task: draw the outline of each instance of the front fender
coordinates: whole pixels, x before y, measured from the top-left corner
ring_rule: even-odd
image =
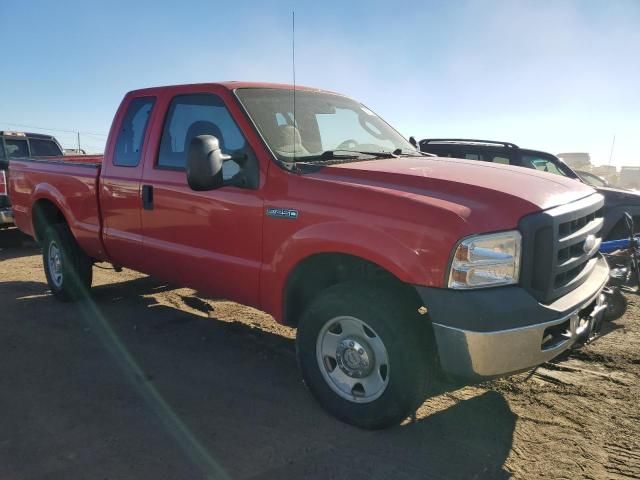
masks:
[[[297,231],[277,248],[270,259],[266,257],[261,275],[261,304],[263,309],[273,315],[279,322],[283,317],[283,296],[288,278],[302,261],[314,255],[324,253],[337,253],[350,255],[373,263],[388,271],[403,282],[428,286],[441,286],[448,254],[443,257],[439,256],[437,246],[443,246],[436,241],[431,249],[426,239],[421,238],[420,245],[407,245],[388,234],[383,230],[358,224],[335,221],[311,225]]]

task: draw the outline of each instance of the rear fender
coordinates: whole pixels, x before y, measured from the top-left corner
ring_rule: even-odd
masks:
[[[67,199],[56,187],[48,183],[41,183],[35,187],[32,197],[33,201],[30,207],[29,216],[33,225],[29,225],[33,230],[32,234],[36,238],[35,221],[33,209],[37,202],[43,200],[51,202],[61,213],[69,227],[75,239],[89,257],[102,260],[105,258],[100,239],[100,227],[98,223],[81,222],[74,214],[73,208],[71,208]]]
[[[31,226],[35,238],[37,234],[37,229],[35,224],[36,220],[34,214],[34,208],[37,203],[44,200],[52,203],[62,214],[74,235],[77,238],[78,223],[71,210],[66,199],[52,184],[43,183],[37,185],[32,196],[33,201],[30,207],[29,216],[33,222]]]

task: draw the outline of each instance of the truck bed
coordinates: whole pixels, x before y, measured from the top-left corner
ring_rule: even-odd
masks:
[[[9,175],[12,186],[11,196],[16,224],[23,231],[35,237],[39,236],[32,222],[32,208],[45,207],[51,203],[67,215],[66,221],[78,242],[88,255],[100,259],[104,256],[100,236],[101,223],[98,202],[98,182],[102,159],[102,155],[80,155],[72,156],[48,157],[44,159],[27,158],[11,160],[9,167]]]

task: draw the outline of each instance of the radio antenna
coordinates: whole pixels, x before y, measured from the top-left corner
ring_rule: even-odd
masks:
[[[296,80],[295,57],[295,11],[292,11],[292,65],[293,87],[293,128],[292,132],[293,140],[293,160],[295,163],[296,157],[296,92]]]
[[[610,155],[608,164],[611,165],[613,156],[615,143],[616,137],[616,136],[614,133],[613,140],[611,146]]]

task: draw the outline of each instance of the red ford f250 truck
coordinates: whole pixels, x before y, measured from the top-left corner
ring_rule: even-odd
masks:
[[[305,384],[324,407],[335,416],[362,427],[379,428],[399,422],[423,402],[428,381],[438,371],[475,380],[527,370],[557,356],[587,333],[606,305],[602,290],[608,278],[608,266],[598,253],[603,200],[591,187],[550,174],[508,166],[424,156],[367,107],[342,95],[304,87],[293,88],[283,85],[232,82],[143,89],[126,94],[113,122],[103,160],[91,162],[63,158],[14,160],[10,163],[10,189],[17,227],[41,241],[46,278],[54,295],[63,301],[88,296],[94,262],[108,262],[262,309],[283,323],[297,328],[297,353]]]

